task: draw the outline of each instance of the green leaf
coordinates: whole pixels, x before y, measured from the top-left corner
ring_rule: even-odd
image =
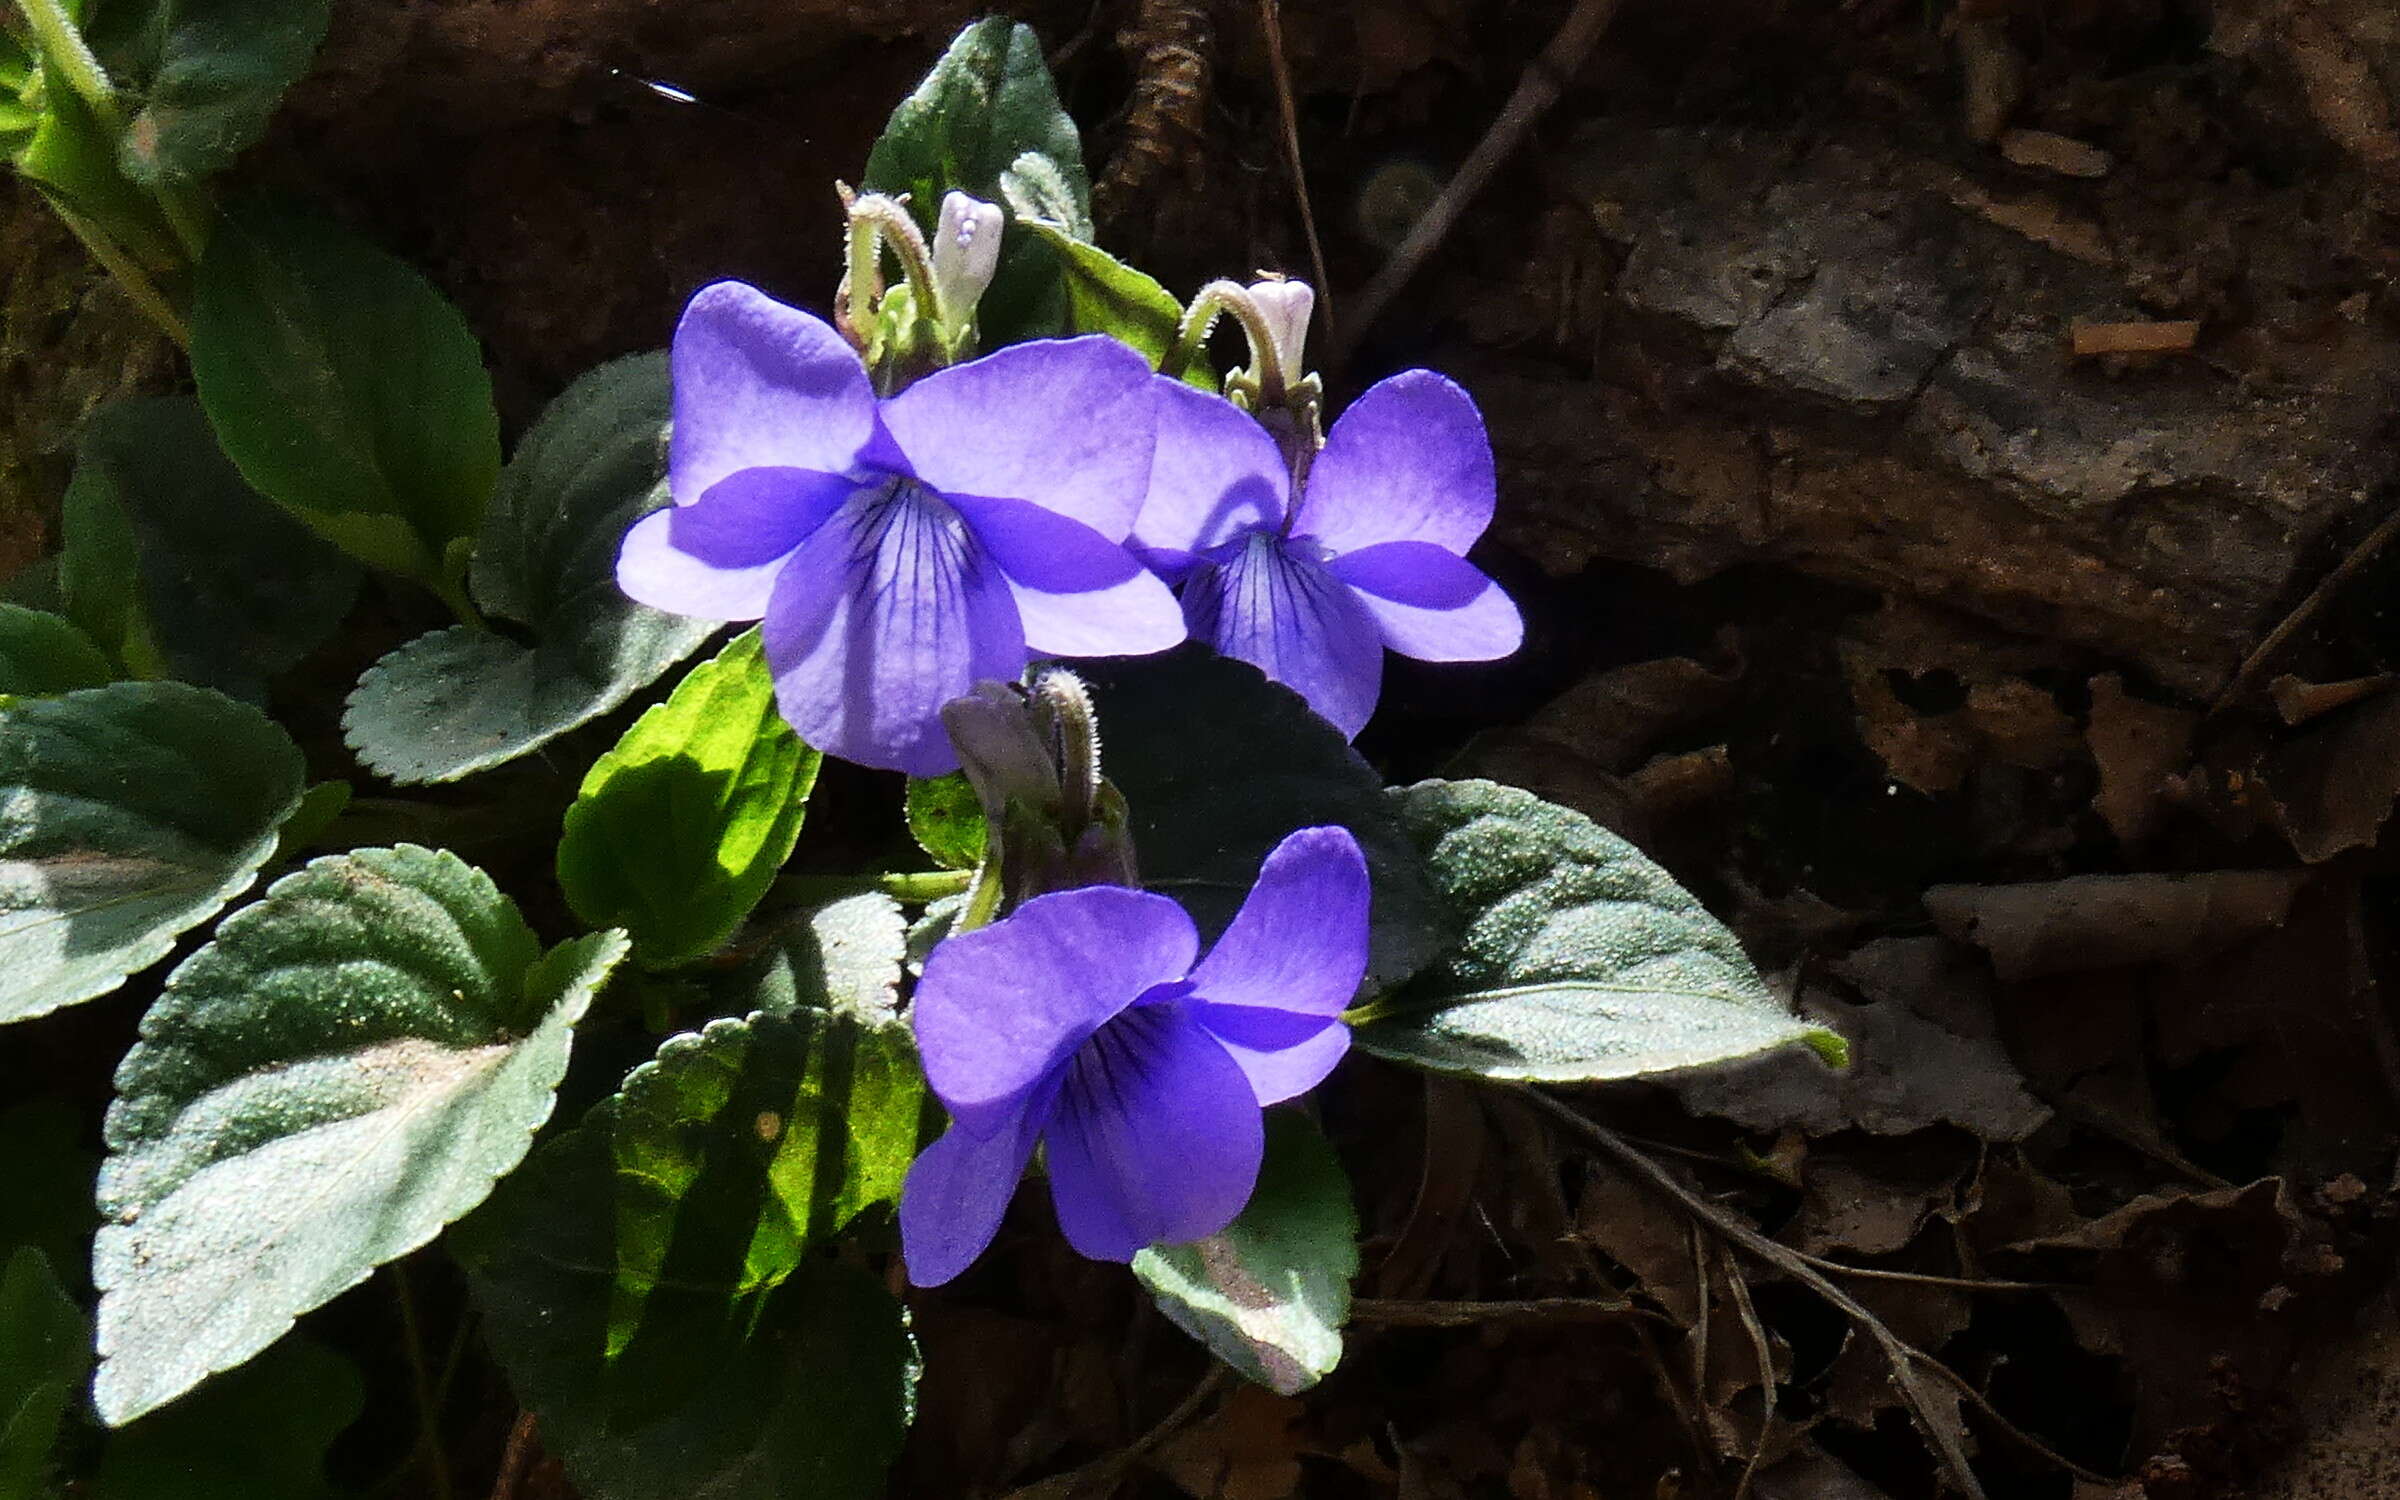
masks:
[[[1136,1255],[1131,1268],[1167,1317],[1246,1377],[1287,1396],[1310,1387],[1336,1368],[1342,1356],[1341,1328],[1350,1313],[1351,1284],[1358,1268],[1357,1225],[1349,1181],[1330,1145],[1308,1117],[1290,1109],[1268,1113],[1266,1154],[1252,1199],[1231,1227],[1198,1243],[1147,1248]]]
[[[1019,228],[1036,236],[1056,254],[1064,271],[1068,334],[1106,333],[1142,353],[1156,368],[1174,346],[1184,309],[1158,281],[1054,223],[1029,219],[1020,221]],[[1219,392],[1221,383],[1204,358],[1195,359],[1182,375],[1184,382],[1213,395]]]
[[[302,759],[284,732],[255,710],[209,691],[172,683],[119,683],[45,699],[20,699],[0,706],[0,847],[0,1023],[23,1020],[100,995],[167,954],[177,935],[211,917],[252,881],[301,795]]]
[[[62,1425],[80,1391],[91,1361],[89,1329],[85,1314],[61,1286],[42,1250],[21,1246],[0,1267],[0,1500],[34,1500],[51,1492],[44,1481]]]
[[[459,311],[414,269],[346,230],[313,218],[254,204],[235,212],[213,235],[196,275],[190,354],[199,398],[224,450],[250,484],[361,561],[445,591],[454,585],[453,545],[476,534],[500,467],[497,415],[478,344]]]
[[[155,9],[149,30],[153,45],[141,62],[145,99],[118,151],[124,172],[137,183],[199,179],[221,171],[260,136],[284,93],[305,74],[329,27],[330,0],[167,0]]]
[[[124,176],[116,155],[116,132],[102,122],[50,64],[37,64],[10,118],[0,119],[0,141],[14,167],[57,206],[89,223],[155,277],[179,273],[186,267],[182,245],[153,195]]]
[[[904,801],[909,830],[920,847],[943,869],[972,870],[981,866],[987,849],[988,828],[977,794],[963,772],[954,772],[932,779],[909,778]]]
[[[254,701],[263,695],[266,680],[298,664],[337,629],[354,601],[360,574],[352,562],[253,490],[223,454],[198,403],[186,395],[118,401],[91,416],[80,437],[77,467],[63,506],[63,585],[70,617],[136,673],[162,672]]]
[[[336,1492],[324,1476],[328,1452],[336,1438],[365,1410],[365,1385],[354,1363],[303,1334],[293,1333],[241,1368],[208,1381],[183,1401],[111,1435],[101,1456],[97,1500],[329,1500]]]
[[[801,1009],[827,1010],[869,1025],[886,1025],[896,1021],[907,930],[898,902],[883,893],[869,893],[837,900],[803,913],[788,924],[768,950],[740,976],[742,1008],[782,1015]]]
[[[1726,1061],[1822,1034],[1775,999],[1731,933],[1637,848],[1582,816],[1520,790],[1482,781],[1428,781],[1390,793],[1463,937],[1453,950],[1356,1030],[1357,1045],[1385,1058],[1436,1071],[1518,1081],[1581,1082],[1629,1078]]]
[[[48,695],[107,684],[118,675],[107,658],[74,623],[53,614],[0,602],[0,695]]]
[[[1127,798],[1143,884],[1183,902],[1208,936],[1222,929],[1249,891],[1268,852],[1288,834],[1302,827],[1339,824],[1351,830],[1365,854],[1373,882],[1370,984],[1388,988],[1432,960],[1444,942],[1439,909],[1426,883],[1419,854],[1395,819],[1377,774],[1294,691],[1267,680],[1255,667],[1189,646],[1160,656],[1093,663],[1079,668],[1093,688],[1107,776]]]
[[[899,1308],[874,1280],[808,1252],[865,1208],[896,1199],[918,1139],[924,1086],[904,1030],[822,1012],[723,1020],[670,1042],[579,1126],[548,1146],[452,1239],[474,1283],[488,1342],[579,1489],[597,1500],[766,1500],[876,1496],[910,1415],[914,1357]]]
[[[103,1420],[121,1425],[269,1346],[296,1318],[426,1241],[479,1202],[520,1160],[552,1107],[575,1025],[626,945],[619,932],[574,939],[542,955],[534,932],[488,877],[448,853],[404,846],[320,859],[277,883],[174,972],[117,1076],[119,1098],[108,1114],[94,1278],[101,1291],[95,1400]]]
[[[665,358],[655,354],[623,358],[586,373],[554,401],[522,442],[502,478],[476,552],[471,581],[475,599],[487,612],[526,627],[531,646],[496,632],[457,627],[424,636],[389,654],[365,675],[350,699],[343,723],[348,741],[370,768],[401,784],[450,781],[513,759],[616,707],[700,646],[720,626],[656,611],[627,600],[615,581],[615,560],[624,532],[639,517],[667,502],[663,480],[669,399]]]
[[[1033,28],[996,17],[974,22],[961,31],[916,90],[895,109],[868,158],[863,184],[868,191],[910,195],[910,210],[928,234],[935,228],[942,197],[953,188],[1012,210],[1017,201],[1037,201],[1047,215],[1089,234],[1089,185],[1076,126],[1061,104]],[[1057,263],[1045,245],[1010,228],[1005,234],[999,267],[982,302],[980,320],[988,342],[999,343],[1054,330],[1061,316]],[[1013,178],[1019,191],[1008,193],[1003,178]]]
[[[822,758],[782,720],[756,628],[687,675],[667,701],[648,710],[589,771],[567,816],[557,859],[558,878],[571,908],[588,924],[625,926],[632,934],[635,957],[649,967],[666,968],[696,961],[724,943],[758,902],[795,846]]]

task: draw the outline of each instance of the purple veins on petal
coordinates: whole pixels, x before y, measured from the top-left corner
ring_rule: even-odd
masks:
[[[1200,558],[1247,532],[1279,530],[1286,514],[1290,484],[1289,463],[1265,428],[1253,417],[1227,401],[1165,377],[1156,377],[1157,435],[1148,491],[1132,534],[1132,546],[1163,576],[1178,583]]]
[[[952,1278],[988,1245],[1037,1138],[1045,1147],[1057,1220],[1070,1243],[1088,1257],[1124,1261],[1149,1244],[1186,1242],[1220,1231],[1238,1215],[1254,1189],[1263,1147],[1262,1105],[1313,1087],[1344,1053],[1348,1034],[1338,1015],[1366,966],[1368,907],[1364,861],[1346,829],[1300,830],[1269,855],[1257,884],[1216,950],[1194,967],[1195,937],[1180,908],[1161,896],[1104,886],[1040,896],[995,925],[945,941],[929,958],[912,1013],[929,1083],[953,1114],[953,1127],[912,1168],[900,1208],[904,1255],[912,1281],[930,1286]]]
[[[1351,590],[1322,565],[1269,534],[1254,531],[1233,547],[1223,561],[1193,573],[1182,595],[1190,635],[1211,643],[1220,654],[1254,664],[1270,678],[1298,691],[1315,712],[1353,739],[1371,716],[1380,691],[1383,645],[1379,626]]]

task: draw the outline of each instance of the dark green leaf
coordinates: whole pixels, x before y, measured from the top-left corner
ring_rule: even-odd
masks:
[[[911,834],[921,848],[943,869],[971,870],[980,866],[985,856],[988,830],[977,794],[962,771],[930,779],[910,778],[906,790],[906,815]]]
[[[917,1141],[924,1087],[904,1031],[815,1011],[714,1022],[704,1032],[675,1039],[578,1127],[547,1147],[452,1239],[475,1284],[490,1344],[580,1490],[597,1500],[767,1500],[877,1496],[910,1414],[914,1358],[899,1308],[873,1279],[807,1252],[864,1208],[896,1198]]]
[[[0,1262],[0,1500],[33,1500],[52,1492],[44,1481],[62,1424],[79,1394],[91,1361],[89,1324],[85,1314],[62,1287],[42,1250],[21,1246]]]
[[[1158,281],[1084,240],[1073,237],[1054,223],[1025,219],[1018,228],[1039,238],[1056,254],[1062,266],[1066,296],[1068,333],[1106,333],[1144,354],[1156,368],[1173,347],[1182,320],[1183,308]],[[1184,382],[1215,395],[1221,383],[1204,358],[1195,359],[1182,375]]]
[[[477,533],[500,466],[497,418],[478,343],[458,310],[415,270],[346,230],[309,217],[252,204],[219,226],[197,271],[190,354],[199,397],[223,449],[251,485],[363,562],[445,590],[455,585],[457,548]]]
[[[722,944],[756,905],[795,845],[822,756],[800,741],[781,716],[755,628],[689,673],[667,701],[647,711],[590,770],[567,817],[556,863],[563,892],[577,915],[592,926],[621,925],[631,932],[636,959],[653,968],[673,967],[701,958]]]
[[[64,503],[64,583],[70,615],[133,671],[157,670],[240,697],[257,700],[267,680],[299,663],[340,625],[355,597],[360,574],[352,562],[259,495],[224,456],[197,401],[178,396],[124,400],[94,413],[81,435],[77,468]]]
[[[178,1404],[111,1435],[101,1457],[97,1500],[328,1500],[336,1493],[325,1477],[326,1457],[333,1442],[365,1409],[365,1385],[353,1363],[301,1333],[293,1333],[241,1368],[209,1381]]]
[[[1266,1153],[1256,1190],[1240,1217],[1223,1232],[1194,1244],[1148,1248],[1136,1255],[1131,1268],[1167,1316],[1240,1373],[1286,1396],[1312,1386],[1337,1366],[1342,1356],[1341,1327],[1349,1315],[1351,1284],[1358,1268],[1357,1225],[1349,1181],[1332,1149],[1312,1121],[1295,1110],[1268,1113]]]
[[[700,646],[719,626],[648,609],[627,599],[615,583],[615,560],[624,532],[639,517],[667,502],[663,480],[669,397],[664,356],[646,355],[617,360],[585,374],[555,400],[520,445],[502,478],[476,552],[472,581],[475,600],[489,613],[523,625],[533,638],[530,647],[499,633],[456,627],[424,636],[383,657],[352,693],[344,721],[347,740],[371,769],[401,784],[448,781],[506,762],[615,707]]]
[[[0,1022],[22,1020],[108,992],[129,975],[165,956],[177,935],[212,916],[251,882],[301,795],[302,758],[283,732],[257,711],[209,691],[172,683],[120,683],[45,699],[21,699],[0,706],[0,802],[10,813],[0,824]]]
[[[1182,901],[1208,935],[1222,929],[1253,885],[1265,856],[1284,836],[1302,827],[1339,824],[1350,829],[1362,846],[1374,884],[1369,984],[1389,988],[1431,960],[1445,941],[1418,854],[1397,823],[1374,771],[1294,691],[1269,681],[1253,666],[1189,647],[1164,655],[1079,667],[1093,687],[1107,775],[1128,800],[1143,885]]]
[[[261,134],[286,90],[304,75],[329,26],[330,0],[164,0],[152,13],[148,51],[141,64],[144,100],[119,151],[124,172],[136,182],[200,178],[223,170]]]
[[[0,1250],[24,1245],[41,1251],[76,1294],[87,1289],[90,1239],[98,1221],[93,1201],[99,1156],[84,1144],[84,1119],[76,1109],[55,1099],[25,1101],[0,1113],[0,1163],[6,1163],[8,1189],[0,1194]]]
[[[94,1255],[102,1365],[93,1393],[103,1420],[123,1424],[265,1348],[306,1312],[434,1236],[516,1165],[551,1110],[576,1023],[626,945],[618,932],[575,939],[542,955],[536,935],[488,877],[447,853],[406,846],[321,859],[280,881],[174,972],[119,1072],[99,1197],[104,1220]]]
[[[71,622],[57,615],[0,603],[0,695],[48,695],[107,684],[118,675],[106,656]]]
[[[1481,781],[1428,781],[1390,794],[1462,936],[1459,944],[1356,1032],[1358,1045],[1381,1056],[1437,1071],[1508,1080],[1578,1082],[1628,1078],[1720,1062],[1826,1035],[1775,999],[1731,933],[1640,850],[1581,815],[1517,789]]]
[[[125,177],[117,159],[115,134],[52,68],[44,63],[33,70],[16,109],[0,120],[0,143],[17,171],[35,184],[57,206],[86,223],[155,277],[179,272],[186,262],[181,243],[150,192]]]
[[[738,1009],[784,1014],[800,1009],[829,1010],[869,1025],[887,1025],[898,1017],[900,981],[907,931],[898,903],[887,895],[869,893],[833,901],[792,918],[765,952],[736,979],[743,997]]]
[[[870,191],[910,195],[910,209],[928,234],[935,228],[942,196],[954,188],[996,205],[1031,200],[1069,227],[1089,234],[1089,186],[1076,127],[1060,103],[1034,30],[998,17],[976,21],[961,32],[915,91],[896,108],[868,159],[863,185]],[[1004,342],[1054,330],[1061,313],[1057,263],[1046,247],[1012,226],[1007,230],[997,273],[983,300],[981,320],[988,342]],[[1018,192],[1005,191],[1004,176],[1016,179]]]

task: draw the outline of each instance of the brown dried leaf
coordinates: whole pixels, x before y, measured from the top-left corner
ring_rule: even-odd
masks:
[[[2132,846],[2146,839],[2156,827],[2165,778],[2186,763],[2199,717],[2195,712],[2128,697],[2117,674],[2104,674],[2091,679],[2091,706],[2085,737],[2101,783],[2092,804],[2119,841]]]
[[[2192,874],[2092,875],[2010,885],[1942,885],[1926,891],[1923,903],[1938,928],[1950,937],[1979,946],[1990,955],[1995,971],[2005,980],[2155,961],[2195,961],[2282,921],[2308,875],[2305,871],[2217,871]]]
[[[2262,772],[2273,802],[2277,822],[2303,860],[2314,865],[2349,849],[2373,845],[2400,794],[2400,694],[2388,693],[2329,717],[2324,725],[2270,753]]]

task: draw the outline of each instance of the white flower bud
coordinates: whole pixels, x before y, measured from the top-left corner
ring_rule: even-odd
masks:
[[[1276,356],[1288,381],[1299,382],[1307,368],[1302,359],[1314,298],[1310,285],[1297,279],[1261,280],[1246,288],[1250,297],[1259,309],[1271,333]]]
[[[1002,209],[955,190],[944,197],[931,251],[934,288],[942,317],[963,326],[993,278],[1001,246],[1004,218]]]

